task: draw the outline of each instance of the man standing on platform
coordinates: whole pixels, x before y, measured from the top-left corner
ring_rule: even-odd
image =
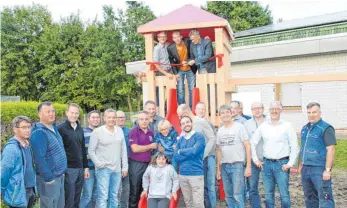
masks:
[[[192,91],[195,86],[196,82],[195,72],[196,74],[196,66],[183,65],[179,67],[175,66],[172,67],[173,73],[176,74],[177,81],[177,86],[178,104],[182,104],[185,103],[185,89],[184,84],[185,76],[187,79],[189,94],[189,106],[192,107]],[[169,59],[171,64],[182,64],[183,61],[188,61],[190,54],[190,46],[191,42],[189,38],[185,38],[181,35],[180,31],[175,31],[172,33],[172,37],[175,44],[171,44],[168,48]]]
[[[251,140],[252,156],[253,162],[257,167],[262,169],[264,186],[266,207],[272,208],[275,207],[275,189],[276,183],[280,193],[281,207],[290,207],[289,180],[289,171],[295,164],[299,151],[297,135],[291,123],[285,121],[280,118],[282,110],[282,105],[277,101],[275,101],[270,104],[270,119],[266,120],[255,132]],[[257,150],[257,145],[263,139],[263,162],[259,161]]]
[[[149,113],[146,111],[140,111],[138,114],[138,124],[130,131],[129,136],[129,144],[131,150],[129,156],[129,173],[130,189],[129,204],[129,208],[137,208],[140,198],[142,191],[142,179],[143,175],[146,170],[148,165],[151,160],[151,154],[152,150],[157,149],[157,143],[154,142],[154,136],[153,132],[149,127]]]
[[[309,123],[302,128],[301,135],[301,159],[299,167],[299,172],[302,173],[302,182],[304,193],[306,207],[326,207],[333,208],[335,205],[332,191],[331,174],[335,151],[336,141],[335,130],[330,124],[322,120],[321,115],[320,103],[312,102],[307,105],[307,112]]]
[[[216,61],[215,59],[209,60],[214,54],[212,43],[210,40],[201,38],[200,35],[199,31],[194,29],[190,31],[189,36],[192,43],[190,46],[190,58],[185,62],[183,62],[183,64],[187,64],[190,66],[197,65],[199,73],[201,74],[212,73],[216,73]]]

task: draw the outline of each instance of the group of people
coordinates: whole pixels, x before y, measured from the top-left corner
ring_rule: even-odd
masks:
[[[43,102],[38,107],[39,122],[33,124],[27,116],[17,116],[13,121],[14,135],[3,148],[1,166],[1,195],[4,203],[12,207],[33,207],[37,192],[40,197],[40,207],[54,208],[71,207],[122,207],[137,208],[141,196],[147,197],[149,208],[168,208],[171,199],[177,199],[177,191],[181,189],[186,208],[216,207],[215,179],[222,179],[228,207],[245,208],[246,194],[248,190],[251,206],[255,208],[262,207],[258,189],[259,177],[262,173],[266,207],[275,207],[275,191],[276,183],[281,199],[281,207],[290,207],[289,181],[290,169],[295,165],[300,151],[299,171],[302,175],[302,181],[305,198],[306,207],[334,207],[331,180],[331,172],[334,156],[336,141],[334,128],[321,118],[320,103],[312,102],[307,105],[308,122],[301,130],[301,149],[298,144],[298,139],[292,124],[281,118],[282,106],[279,102],[275,101],[270,104],[269,115],[265,117],[263,104],[257,101],[252,104],[252,117],[242,114],[242,102],[233,101],[220,107],[219,112],[222,124],[218,131],[206,116],[206,107],[203,102],[197,103],[194,115],[188,104],[181,104],[177,109],[181,131],[180,136],[168,121],[156,114],[156,103],[148,100],[144,106],[144,110],[140,111],[132,129],[125,127],[126,117],[124,112],[107,109],[104,113],[104,125],[100,126],[101,121],[99,111],[88,112],[88,127],[83,129],[78,120],[80,108],[77,104],[68,104],[66,111],[66,120],[58,126],[55,125],[55,112],[53,104],[49,102]]]
[[[185,103],[185,93],[184,80],[187,79],[189,94],[189,104],[192,108],[192,91],[196,84],[196,77],[195,75],[197,71],[201,74],[212,73],[216,73],[216,59],[209,59],[214,56],[214,50],[209,37],[201,38],[198,30],[195,29],[190,31],[189,37],[184,38],[180,31],[172,31],[172,37],[173,43],[171,44],[167,42],[168,39],[166,31],[160,31],[157,35],[158,44],[154,47],[153,54],[153,61],[156,62],[155,67],[157,71],[156,76],[162,76],[164,75],[170,78],[176,77],[177,81],[177,91],[178,103],[181,104]],[[157,105],[159,102],[158,98],[159,92],[159,88],[156,88],[157,98]],[[171,66],[170,64],[173,64],[177,66]],[[180,67],[176,65],[180,63]]]

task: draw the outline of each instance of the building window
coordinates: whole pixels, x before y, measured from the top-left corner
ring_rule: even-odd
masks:
[[[280,101],[282,104],[284,110],[301,110],[302,104],[302,83],[276,83],[275,86],[275,92],[276,100]]]

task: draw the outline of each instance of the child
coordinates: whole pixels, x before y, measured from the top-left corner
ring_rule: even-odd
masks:
[[[179,188],[179,181],[178,176],[172,165],[168,164],[167,157],[163,152],[156,153],[147,169],[146,170],[143,176],[143,191],[141,195],[148,196],[148,208],[168,208],[172,196],[177,201],[177,194],[176,192]]]
[[[158,131],[155,136],[155,141],[158,145],[158,150],[161,152],[165,153],[168,159],[168,162],[172,164],[177,172],[177,166],[176,164],[173,160],[172,162],[175,147],[176,147],[177,140],[178,134],[168,120],[161,120],[158,124]]]

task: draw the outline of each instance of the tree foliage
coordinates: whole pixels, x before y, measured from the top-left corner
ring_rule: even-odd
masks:
[[[271,12],[268,7],[262,7],[259,2],[251,1],[208,1],[205,10],[228,20],[234,32],[245,30],[270,24],[272,23],[272,19]]]
[[[141,101],[141,87],[132,75],[126,75],[124,63],[144,59],[145,55],[144,38],[135,32],[137,27],[155,18],[153,12],[141,2],[127,2],[127,10],[124,12],[120,10],[116,11],[110,6],[103,6],[103,21],[96,20],[90,23],[83,22],[78,13],[63,18],[58,22],[53,22],[50,14],[45,7],[35,4],[28,7],[23,6],[5,7],[1,15],[1,35],[2,89],[2,94],[20,96],[22,100],[49,100],[62,103],[74,102],[79,104],[86,110],[105,108],[109,107],[118,108],[128,108],[125,110],[132,110],[133,106],[138,106]]]

